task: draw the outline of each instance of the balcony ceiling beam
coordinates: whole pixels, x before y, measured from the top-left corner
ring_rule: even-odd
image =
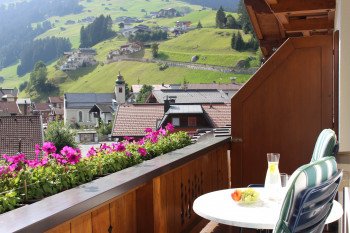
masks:
[[[289,23],[285,24],[283,24],[284,29],[287,31],[301,31],[314,30],[329,29],[333,28],[334,22],[334,20],[329,20],[327,16],[326,18],[319,18],[305,19],[289,20]]]
[[[336,4],[336,0],[297,0],[299,1],[293,0],[279,0],[277,4],[275,4],[269,3],[271,0],[265,0],[268,2],[272,11],[275,13],[281,13],[305,11],[324,10],[328,10],[335,9]]]

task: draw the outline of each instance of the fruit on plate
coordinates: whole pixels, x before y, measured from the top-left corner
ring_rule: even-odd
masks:
[[[259,197],[259,192],[251,188],[246,188],[248,189],[238,189],[234,191],[231,195],[232,199],[237,202],[244,203],[253,203],[257,201],[258,201]]]
[[[235,201],[240,201],[241,199],[242,194],[240,190],[238,188],[236,191],[231,194],[232,199]]]

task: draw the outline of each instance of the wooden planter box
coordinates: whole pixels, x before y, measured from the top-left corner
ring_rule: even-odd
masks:
[[[196,197],[208,192],[229,187],[228,162],[228,151],[230,147],[230,138],[212,138],[166,154],[113,174],[98,179],[91,182],[46,198],[38,202],[0,215],[0,232],[14,232],[37,233],[41,232],[54,233],[64,233],[149,232],[186,232],[194,228],[201,219],[192,211],[192,204]]]

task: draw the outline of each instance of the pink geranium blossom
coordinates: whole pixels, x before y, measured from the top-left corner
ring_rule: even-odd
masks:
[[[146,156],[147,154],[147,152],[145,148],[140,147],[139,149],[138,147],[138,153],[142,156]]]
[[[150,133],[154,131],[153,130],[152,128],[146,128],[145,131],[146,133]]]
[[[80,161],[81,155],[81,154],[79,149],[75,149],[71,147],[67,146],[65,146],[61,151],[61,153],[69,163],[74,164],[78,163]]]
[[[125,136],[124,138],[126,141],[130,141],[134,139],[134,137]]]
[[[91,157],[96,155],[97,153],[96,149],[93,147],[91,147],[88,152],[87,155],[87,157]]]
[[[168,123],[165,127],[166,130],[170,132],[174,132],[174,126],[170,123]]]
[[[49,142],[45,142],[42,147],[42,150],[48,154],[56,153],[56,149],[57,150],[54,144],[55,143]]]

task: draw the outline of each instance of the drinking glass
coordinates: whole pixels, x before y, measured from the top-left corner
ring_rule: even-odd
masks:
[[[278,166],[279,164],[280,154],[276,153],[268,153],[267,155],[268,167],[265,180],[265,189],[267,193],[268,198],[274,200],[278,199],[282,185],[281,187],[281,178]]]
[[[281,185],[282,187],[286,187],[287,185],[288,180],[289,178],[288,174],[284,173],[281,173],[280,175],[281,181]]]

